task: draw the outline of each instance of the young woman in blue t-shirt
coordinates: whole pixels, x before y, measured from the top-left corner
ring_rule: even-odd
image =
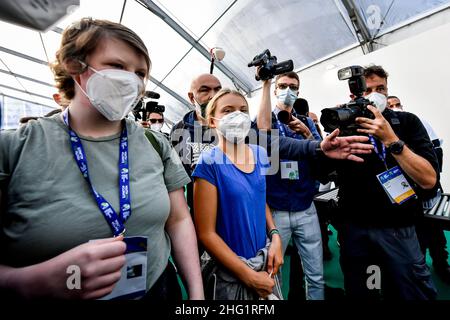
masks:
[[[266,150],[256,145],[245,145],[245,138],[248,134],[251,124],[248,112],[248,104],[244,96],[238,92],[222,88],[209,103],[206,111],[209,127],[218,129],[219,145],[209,151],[203,152],[193,174],[195,178],[194,195],[195,223],[199,239],[222,271],[234,277],[238,285],[250,292],[243,296],[227,290],[214,290],[214,299],[255,299],[259,297],[265,298],[273,292],[275,284],[274,278],[283,262],[281,241],[274,224],[270,210],[266,203],[266,188],[264,172],[268,165]],[[254,256],[261,256],[261,252],[267,253],[262,264],[255,268]],[[271,239],[271,244],[266,246],[267,234]],[[217,281],[215,272],[214,287]]]

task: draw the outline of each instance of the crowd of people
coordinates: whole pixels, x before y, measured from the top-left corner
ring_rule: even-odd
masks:
[[[440,188],[437,138],[431,139],[422,121],[412,113],[393,111],[402,107],[397,97],[388,97],[387,72],[380,66],[365,67],[366,97],[377,102],[367,107],[374,117],[357,117],[358,130],[352,136],[340,136],[338,129],[327,135],[321,132],[317,118],[299,98],[300,78],[296,72],[281,73],[274,80],[276,105],[271,104],[271,79],[263,81],[261,101],[256,120],[250,120],[248,102],[240,92],[222,87],[220,80],[212,74],[200,74],[192,80],[188,97],[194,108],[172,127],[170,136],[160,132],[165,119],[162,112],[153,112],[139,123],[127,117],[144,93],[152,65],[148,51],[140,37],[125,26],[109,21],[83,18],[66,29],[52,66],[62,112],[40,118],[25,119],[19,129],[0,132],[0,292],[11,298],[138,299],[175,302],[182,298],[178,276],[184,284],[189,299],[253,300],[262,299],[283,299],[281,277],[285,253],[291,240],[302,262],[289,272],[304,274],[307,300],[325,299],[324,259],[326,224],[320,222],[313,199],[331,172],[336,172],[339,189],[339,212],[333,222],[338,234],[346,297],[353,299],[435,299],[436,293],[424,255],[426,248],[435,253],[433,261],[445,278],[449,273],[443,230],[439,229],[440,241],[433,241],[436,230],[423,224],[423,200],[433,198]],[[374,289],[367,285],[367,271],[372,265],[381,269],[382,287]]]

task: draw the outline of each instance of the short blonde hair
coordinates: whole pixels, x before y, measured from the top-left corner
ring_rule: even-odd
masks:
[[[214,115],[217,108],[217,101],[222,97],[228,94],[230,94],[238,96],[242,98],[245,102],[248,108],[248,103],[244,95],[238,91],[227,88],[223,88],[214,95],[214,96],[209,102],[206,109],[206,119],[208,123],[208,126],[211,126],[211,122],[212,118]]]

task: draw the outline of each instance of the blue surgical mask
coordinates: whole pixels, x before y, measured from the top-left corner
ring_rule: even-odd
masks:
[[[297,94],[292,90],[288,87],[288,88],[281,90],[283,89],[278,89],[279,91],[277,98],[278,102],[284,105],[291,106],[293,106],[294,103],[297,98]]]

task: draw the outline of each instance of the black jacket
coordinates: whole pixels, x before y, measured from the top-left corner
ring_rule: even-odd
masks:
[[[364,226],[383,227],[400,227],[413,225],[418,217],[423,216],[421,197],[427,192],[414,183],[411,178],[404,173],[410,184],[419,196],[415,199],[411,199],[401,204],[392,204],[376,176],[387,169],[376,153],[372,151],[371,155],[363,155],[365,162],[361,163],[346,161],[332,161],[331,171],[334,167],[338,174],[339,196],[339,212],[336,217],[342,222],[352,223]],[[424,127],[418,117],[411,113],[405,112],[396,112],[386,109],[382,114],[390,124],[396,134],[413,152],[427,160],[433,167],[439,180],[439,168],[436,156],[433,150],[433,146]],[[392,155],[387,152],[386,161],[388,168],[392,168],[398,164]],[[378,149],[381,150],[381,144],[377,141]]]

